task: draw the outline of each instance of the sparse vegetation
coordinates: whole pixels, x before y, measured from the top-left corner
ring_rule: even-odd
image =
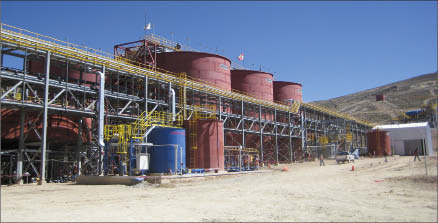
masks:
[[[423,75],[371,89],[344,96],[322,101],[313,102],[357,117],[378,124],[390,123],[395,118],[406,111],[420,109],[422,105],[426,104],[438,96],[438,73],[432,73]],[[375,101],[375,94],[384,94],[384,101]]]

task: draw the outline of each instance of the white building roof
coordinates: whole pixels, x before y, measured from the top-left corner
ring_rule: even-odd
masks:
[[[420,123],[415,123],[399,124],[383,125],[379,125],[372,128],[373,129],[388,129],[403,128],[420,127],[426,127],[428,126],[428,122],[422,122]]]

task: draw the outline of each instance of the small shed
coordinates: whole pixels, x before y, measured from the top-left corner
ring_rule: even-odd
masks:
[[[423,122],[421,123],[396,124],[386,125],[380,125],[373,128],[390,132],[391,140],[391,146],[394,154],[399,155],[412,155],[417,147],[419,149],[418,153],[423,156],[422,146],[422,142],[424,138],[424,143],[426,155],[433,155],[434,151],[432,145],[431,129],[427,122]]]
[[[377,94],[376,97],[376,101],[384,101],[384,95],[382,94]]]

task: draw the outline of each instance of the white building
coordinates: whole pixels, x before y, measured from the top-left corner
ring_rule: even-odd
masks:
[[[422,140],[425,139],[425,147],[426,155],[434,155],[433,147],[432,145],[431,130],[427,122],[421,123],[396,124],[388,125],[380,125],[373,128],[373,129],[377,129],[387,131],[390,133],[392,153],[398,155],[412,155],[417,147],[418,149],[419,155],[423,155],[422,148]]]

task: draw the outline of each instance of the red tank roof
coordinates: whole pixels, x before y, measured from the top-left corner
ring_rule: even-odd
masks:
[[[273,75],[269,73],[259,71],[247,70],[232,70],[231,72],[232,84],[232,88],[236,90],[244,92],[254,97],[265,100],[269,101],[273,101]]]
[[[288,99],[292,99],[296,101],[302,101],[302,85],[298,83],[282,81],[274,81],[273,85],[274,91],[274,100],[288,103]]]
[[[213,86],[227,90],[231,90],[231,73],[230,75],[231,60],[219,55],[201,52],[180,51],[178,52],[166,52],[157,54],[157,66],[162,69],[177,73],[185,72],[189,76],[194,79],[199,79]]]

